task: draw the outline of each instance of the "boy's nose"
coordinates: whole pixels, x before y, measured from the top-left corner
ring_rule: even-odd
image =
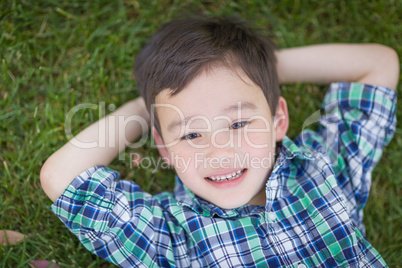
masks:
[[[233,158],[236,150],[235,142],[233,138],[233,135],[230,135],[230,132],[226,131],[224,132],[216,133],[212,133],[211,137],[210,138],[210,143],[206,153],[206,157],[227,158]]]

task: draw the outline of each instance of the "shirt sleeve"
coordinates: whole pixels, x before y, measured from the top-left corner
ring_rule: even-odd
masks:
[[[307,125],[314,122],[318,118],[319,129],[317,132],[307,131],[302,135],[303,143],[327,155],[331,162],[339,185],[345,196],[345,202],[354,223],[364,232],[362,221],[362,210],[366,203],[369,193],[371,182],[371,172],[381,157],[384,146],[388,144],[394,135],[396,127],[396,91],[383,87],[354,83],[339,82],[331,84],[323,103],[324,116],[319,113],[312,116],[306,121]]]
[[[158,267],[162,265],[169,266],[169,261],[174,259],[168,230],[163,209],[149,194],[142,191],[138,185],[131,181],[119,180],[119,173],[105,167],[93,167],[80,174],[68,187],[62,195],[56,200],[51,209],[78,238],[87,249],[105,259],[122,267]]]

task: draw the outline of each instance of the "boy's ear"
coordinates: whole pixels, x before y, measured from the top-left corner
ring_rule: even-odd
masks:
[[[276,135],[276,140],[277,142],[281,141],[286,134],[288,129],[289,123],[289,119],[286,100],[282,97],[279,97],[279,101],[278,102],[274,119],[274,123]]]
[[[172,163],[170,155],[166,148],[162,138],[154,126],[152,128],[152,134],[153,136],[159,152],[162,157],[164,160],[168,165],[172,165]]]

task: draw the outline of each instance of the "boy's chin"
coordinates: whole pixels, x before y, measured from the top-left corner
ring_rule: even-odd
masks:
[[[247,178],[243,178],[244,181],[242,183],[242,177],[239,177],[240,182],[233,181],[235,184],[233,191],[230,191],[231,187],[225,188],[224,186],[220,186],[217,188],[222,188],[222,193],[220,191],[221,189],[214,189],[218,190],[213,197],[211,193],[207,194],[205,200],[223,209],[236,209],[245,205],[266,206],[266,195],[265,180],[262,181],[261,185],[254,185],[247,180]],[[247,177],[248,173],[248,168],[247,170],[243,175]],[[226,192],[225,189],[229,189],[229,192]],[[231,183],[229,182],[221,182],[224,183]],[[236,185],[237,182],[240,185]],[[254,187],[260,187],[257,189]],[[248,181],[249,183],[245,185]]]

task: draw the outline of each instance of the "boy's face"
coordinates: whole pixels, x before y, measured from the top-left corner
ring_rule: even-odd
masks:
[[[246,204],[265,205],[265,184],[275,160],[275,142],[281,140],[286,133],[288,122],[286,103],[284,99],[280,98],[276,112],[276,121],[271,113],[265,97],[260,88],[256,85],[241,71],[237,72],[223,67],[216,67],[211,70],[202,72],[194,79],[178,94],[171,96],[169,90],[164,90],[156,96],[156,111],[159,119],[163,140],[153,128],[153,133],[157,144],[162,146],[158,149],[167,162],[173,166],[183,183],[198,196],[222,208],[235,208]]]

